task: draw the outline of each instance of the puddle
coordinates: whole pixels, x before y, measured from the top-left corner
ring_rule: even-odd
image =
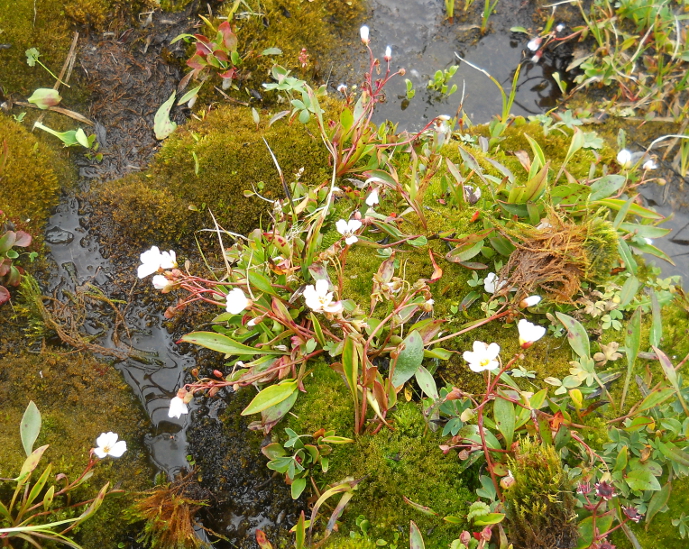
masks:
[[[375,0],[370,3],[373,16],[365,22],[370,28],[371,43],[375,54],[381,57],[385,46],[390,45],[393,53],[391,69],[405,68],[406,76],[393,79],[386,88],[388,101],[377,107],[375,121],[379,123],[387,119],[399,124],[400,129],[419,129],[436,116],[443,114],[454,116],[462,103],[462,89],[464,93],[463,110],[474,124],[485,123],[502,110],[501,96],[495,84],[482,73],[457,59],[455,53],[490,74],[509,92],[516,67],[523,63],[512,113],[523,116],[542,113],[555,106],[561,94],[551,75],[555,67],[548,63],[559,61],[545,56],[539,65],[525,59],[524,49],[528,38],[523,34],[510,33],[511,26],[531,26],[530,12],[521,2],[502,0],[498,6],[498,12],[489,19],[491,31],[474,44],[480,32],[469,23],[457,21],[462,9],[458,2],[455,21],[451,23],[446,20],[444,2],[425,0],[410,2],[399,2],[392,0]],[[449,96],[443,96],[425,87],[436,71],[446,69],[453,65],[460,65],[450,84],[457,84],[457,92]],[[405,78],[412,81],[417,95],[410,101],[406,100]],[[470,11],[475,12],[480,9],[476,1]]]
[[[129,359],[115,363],[115,367],[120,371],[146,411],[151,421],[151,432],[145,440],[153,462],[171,478],[187,466],[185,430],[187,415],[178,420],[168,418],[169,399],[174,396],[184,377],[184,371],[194,365],[193,359],[180,354],[172,337],[163,326],[160,313],[152,313],[140,305],[127,308],[124,316],[132,338],[120,341],[119,349],[126,349],[129,345],[142,360]],[[110,296],[120,291],[113,279],[114,266],[102,256],[98,244],[87,234],[88,214],[83,211],[77,198],[67,197],[50,218],[46,235],[46,243],[55,266],[45,293],[54,294],[62,302],[78,288],[86,284],[92,284]],[[116,348],[111,327],[104,334],[88,327],[97,324],[87,319],[86,327],[88,332],[99,334],[99,344],[107,348]]]

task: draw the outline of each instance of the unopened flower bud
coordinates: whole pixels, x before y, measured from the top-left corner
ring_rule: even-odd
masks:
[[[387,46],[385,51],[384,60],[388,62],[390,62],[392,57],[391,51],[391,47],[389,46]]]
[[[541,59],[543,54],[542,50],[538,50],[532,58],[531,61],[535,64],[539,63]]]
[[[346,94],[348,89],[346,84],[342,83],[341,83],[336,87],[337,91],[343,94]]]
[[[528,297],[521,300],[519,304],[520,308],[525,308],[532,307],[538,304],[542,299],[539,295],[533,295]]]
[[[468,546],[471,541],[472,538],[471,533],[465,530],[460,534],[459,539],[461,543],[467,546]]]
[[[400,76],[404,76],[406,74],[406,70],[404,68],[400,68],[398,72]]]
[[[527,48],[531,51],[537,51],[541,45],[542,39],[541,37],[536,37],[532,39],[527,43]]]
[[[503,477],[500,481],[500,486],[505,490],[507,490],[511,488],[516,482],[515,478],[510,474],[507,476]]]
[[[362,42],[366,45],[370,44],[369,43],[369,27],[365,25],[363,25],[360,29],[360,35]]]
[[[213,370],[213,375],[218,378],[222,378],[221,379],[224,377],[223,373],[216,369],[217,370]]]
[[[557,33],[559,33],[563,32],[565,28],[565,24],[563,23],[559,23],[556,27],[555,29]]]
[[[193,399],[194,394],[190,391],[186,392],[186,393],[182,399],[185,404],[189,404]],[[178,395],[179,397],[179,393],[178,391]]]

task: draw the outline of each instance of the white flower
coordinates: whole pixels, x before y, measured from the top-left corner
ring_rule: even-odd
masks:
[[[502,281],[497,285],[498,277],[495,273],[491,272],[485,277],[484,282],[484,288],[487,293],[493,294],[501,289],[506,286],[506,281]]]
[[[644,238],[645,243],[649,245],[653,245],[653,240],[649,238],[645,237]]]
[[[476,340],[473,344],[473,352],[469,351],[463,352],[463,357],[469,364],[470,369],[475,372],[480,372],[486,370],[494,370],[499,367],[499,361],[495,359],[499,356],[500,346],[495,343],[487,344]]]
[[[306,304],[310,308],[315,312],[319,312],[338,313],[342,311],[343,307],[341,301],[333,302],[333,292],[329,292],[329,282],[323,279],[316,280],[316,285],[307,285],[303,292]]]
[[[536,37],[532,39],[527,43],[527,47],[530,51],[534,51],[534,52],[538,50],[542,41],[541,37]]]
[[[354,219],[347,221],[341,219],[336,222],[336,227],[337,231],[345,237],[345,244],[350,245],[358,241],[358,237],[354,234],[362,225],[361,221]]]
[[[167,415],[171,418],[180,418],[184,414],[188,414],[189,412],[188,407],[183,398],[178,395],[171,399],[170,403],[170,407]]]
[[[379,202],[379,194],[377,189],[373,189],[373,190],[367,197],[365,201],[365,202],[368,206],[372,207],[378,204]]]
[[[557,33],[561,33],[565,28],[565,24],[563,23],[559,23],[555,28],[555,29]]]
[[[520,307],[524,308],[536,306],[542,299],[541,296],[535,295],[533,295],[523,299],[520,303]]]
[[[642,166],[643,171],[644,170],[653,170],[657,169],[657,166],[656,162],[652,159],[647,159]]]
[[[118,442],[118,435],[112,431],[107,433],[103,433],[96,439],[97,447],[92,450],[100,459],[104,459],[107,455],[117,458],[121,457],[127,449],[126,442],[123,440]]]
[[[346,94],[347,92],[347,85],[343,83],[340,83],[337,87],[337,91],[343,94]]]
[[[363,25],[360,29],[360,35],[362,42],[366,45],[368,45],[369,41],[369,27],[365,25]]]
[[[522,348],[525,349],[529,347],[535,342],[544,336],[546,332],[546,328],[532,323],[522,318],[517,324],[519,335],[519,343]]]
[[[142,279],[154,273],[160,269],[171,269],[177,267],[175,252],[171,250],[168,252],[161,252],[157,246],[153,246],[151,249],[141,254],[140,259],[142,263],[138,268],[138,277]]]
[[[239,288],[234,288],[227,294],[226,298],[227,302],[226,307],[227,312],[233,314],[238,314],[245,310],[251,303],[249,299],[248,300],[243,291]]]
[[[622,149],[617,156],[617,162],[621,167],[626,168],[630,167],[632,164],[632,153],[626,149]]]
[[[540,50],[535,53],[535,55],[531,58],[532,63],[537,64],[539,63],[541,59],[543,54],[542,50]]]
[[[155,275],[152,279],[152,283],[155,289],[164,291],[172,287],[175,284],[169,280],[163,275]]]
[[[392,54],[391,53],[391,47],[389,46],[387,46],[385,51],[384,60],[388,62],[391,61]]]

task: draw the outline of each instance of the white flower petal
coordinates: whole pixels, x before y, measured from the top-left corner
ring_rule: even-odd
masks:
[[[187,405],[181,397],[175,396],[170,403],[170,407],[167,415],[171,418],[180,418],[182,414],[188,414],[188,409]]]
[[[243,291],[239,288],[234,288],[227,294],[226,299],[227,300],[226,309],[230,314],[238,314],[245,310],[249,306],[250,302],[246,297]]]
[[[617,156],[617,162],[621,167],[626,168],[630,167],[632,163],[632,153],[626,149],[622,149]]]
[[[358,237],[354,235],[351,235],[345,239],[345,243],[348,245],[351,245],[358,241]]]
[[[109,455],[112,457],[118,458],[122,456],[127,449],[126,441],[122,440],[116,443],[110,448]]]

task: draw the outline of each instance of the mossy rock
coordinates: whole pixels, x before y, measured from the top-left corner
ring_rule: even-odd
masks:
[[[65,160],[55,153],[38,138],[21,125],[5,115],[0,114],[0,166],[2,166],[2,158],[3,142],[6,142],[8,154],[4,167],[0,173],[0,206],[9,219],[17,222],[35,237],[41,234],[52,209],[58,204],[60,190],[63,184],[72,182],[72,169]]]
[[[250,109],[243,107],[223,106],[212,111],[202,120],[193,121],[179,129],[167,140],[146,174],[132,175],[118,181],[109,183],[100,190],[100,196],[111,213],[120,233],[130,242],[163,244],[180,242],[184,236],[193,242],[194,231],[214,226],[209,210],[224,229],[236,233],[246,233],[268,222],[269,201],[284,197],[284,191],[266,143],[273,152],[288,184],[294,179],[294,174],[304,168],[300,181],[310,184],[319,184],[329,178],[328,155],[321,141],[299,123],[289,125],[284,119],[268,127],[269,112],[262,113],[259,128],[254,123]],[[244,191],[256,190],[263,198],[257,196],[245,197]]]
[[[48,463],[52,463],[54,473],[65,473],[70,480],[76,479],[89,461],[89,450],[95,446],[96,438],[104,431],[114,431],[128,444],[127,452],[119,459],[106,458],[94,467],[94,476],[73,495],[79,501],[93,497],[106,482],[125,490],[141,490],[149,487],[154,476],[143,441],[148,425],[145,414],[118,372],[110,365],[82,355],[48,347],[38,354],[24,353],[4,356],[0,361],[0,397],[3,403],[0,425],[0,478],[15,478],[25,458],[19,434],[19,425],[24,411],[30,400],[35,402],[42,416],[42,429],[34,447],[50,444],[39,466],[41,472]],[[116,548],[126,529],[121,512],[128,498],[123,494],[107,496],[101,509],[80,527],[77,539],[84,547]]]

